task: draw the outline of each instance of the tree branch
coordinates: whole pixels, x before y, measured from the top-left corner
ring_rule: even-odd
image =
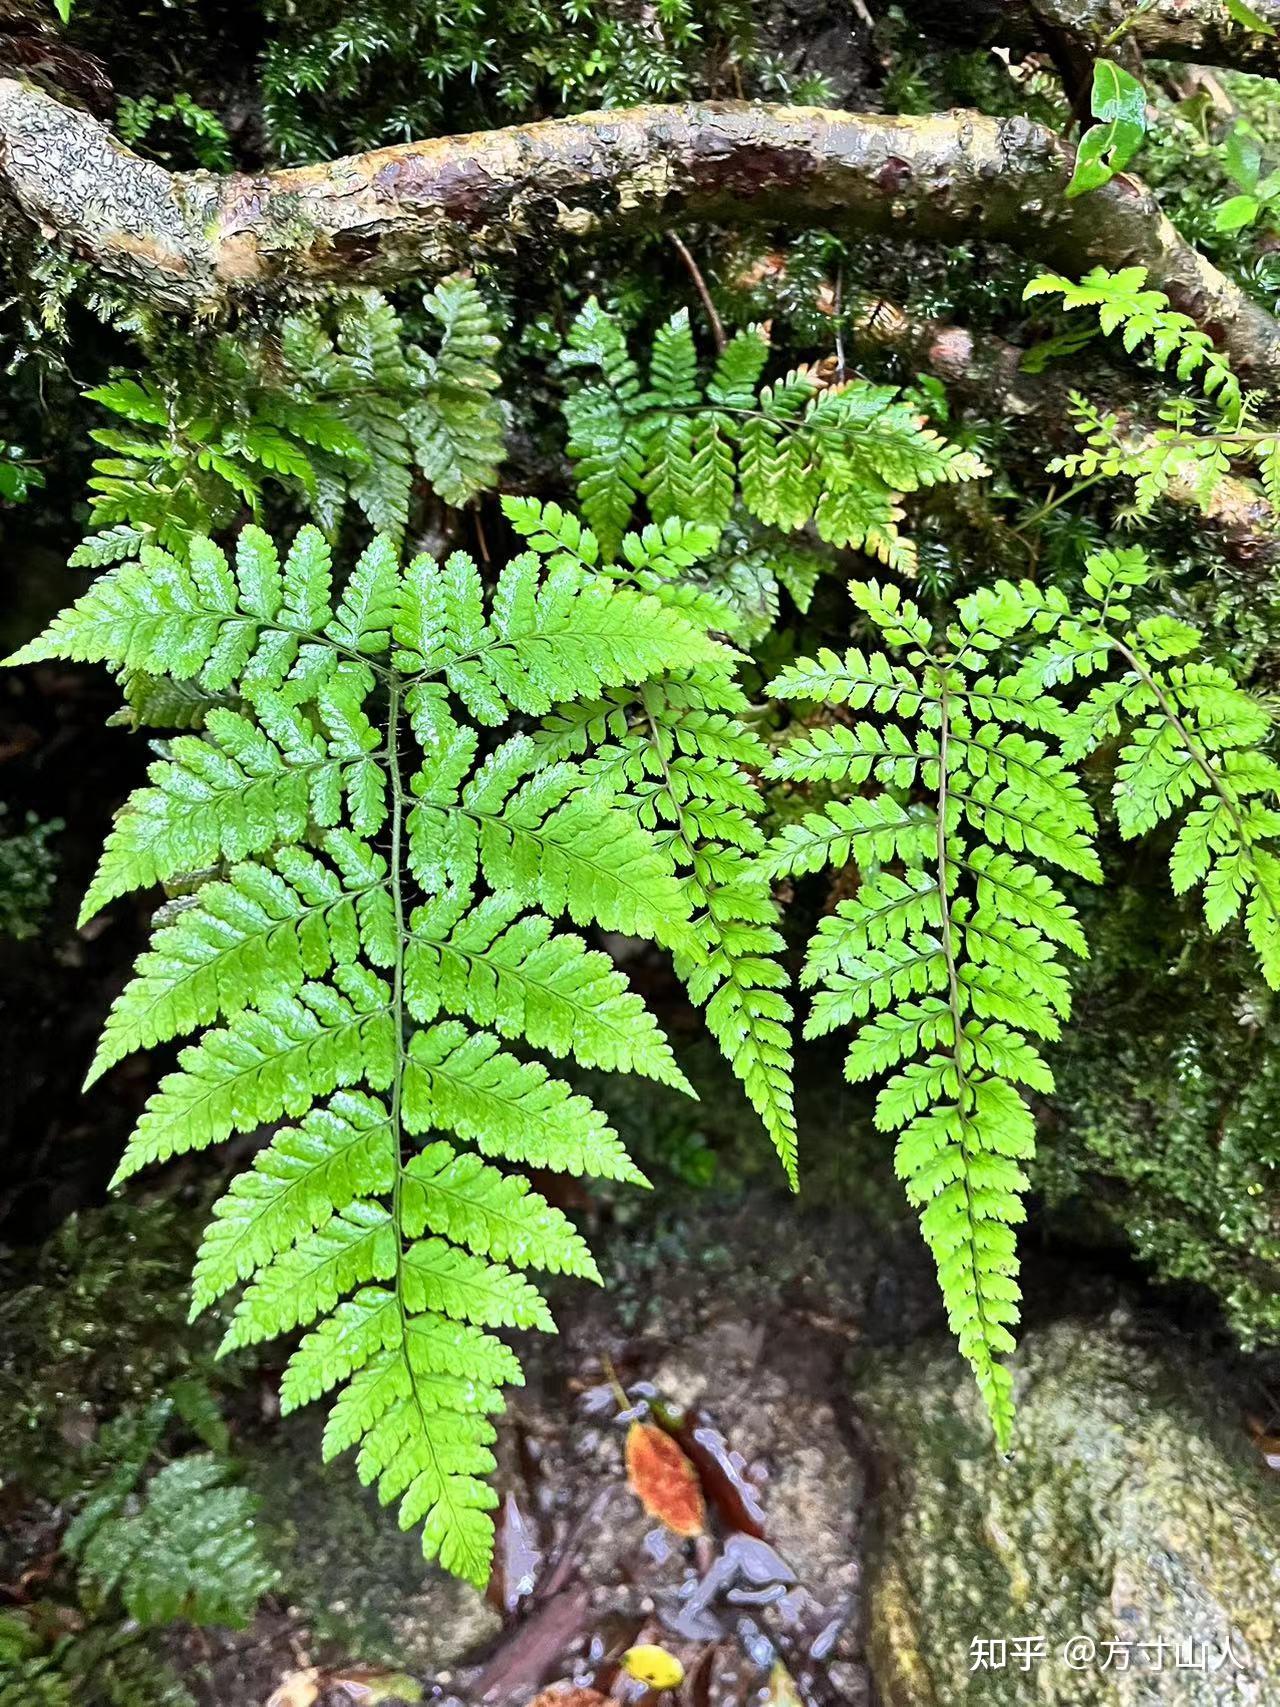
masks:
[[[532,259],[599,237],[685,225],[691,220],[897,234],[905,240],[984,239],[1008,244],[1065,271],[1142,264],[1155,285],[1211,335],[1254,384],[1280,384],[1280,324],[1181,238],[1144,186],[1123,174],[1090,195],[1065,201],[1073,152],[1048,130],[1021,117],[997,120],[969,111],[901,118],[737,103],[640,107],[395,146],[337,161],[256,176],[169,172],[128,152],[98,121],[14,80],[0,79],[0,184],[26,216],[163,309],[213,315],[239,302],[336,286],[387,285],[516,254]]]
[[[1136,0],[964,0],[917,0],[908,8],[913,22],[927,33],[973,45],[998,45],[1023,50],[1044,48],[1046,31],[1074,37],[1091,53],[1102,49],[1114,32],[1122,31],[1117,42],[1134,46],[1150,59],[1169,59],[1238,69],[1265,75],[1280,75],[1280,38],[1249,29],[1232,18],[1222,0],[1160,0],[1139,14]],[[1280,31],[1280,0],[1250,0],[1250,8]]]

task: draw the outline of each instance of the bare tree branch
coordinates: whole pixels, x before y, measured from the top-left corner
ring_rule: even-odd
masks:
[[[213,315],[241,301],[340,286],[385,285],[516,254],[534,258],[603,236],[687,226],[689,220],[899,234],[903,240],[993,239],[1077,275],[1093,263],[1146,266],[1152,283],[1210,334],[1254,384],[1280,385],[1280,324],[1181,238],[1144,185],[1122,174],[1091,195],[1065,201],[1073,152],[1048,130],[1023,118],[994,119],[968,111],[899,118],[739,103],[640,107],[395,146],[331,162],[256,176],[171,173],[130,153],[96,120],[14,80],[0,79],[0,185],[30,220],[164,309]]]

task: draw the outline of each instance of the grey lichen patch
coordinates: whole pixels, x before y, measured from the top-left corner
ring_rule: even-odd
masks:
[[[122,278],[163,307],[196,310],[213,290],[213,254],[203,230],[202,212],[213,192],[130,153],[94,117],[61,105],[42,92],[11,79],[0,79],[0,135],[5,183],[20,208],[40,224],[50,226],[79,253]]]

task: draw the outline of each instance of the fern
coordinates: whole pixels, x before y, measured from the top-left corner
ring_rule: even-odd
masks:
[[[143,541],[179,549],[195,535],[228,527],[246,510],[259,516],[268,486],[280,486],[301,501],[329,535],[336,531],[348,502],[353,502],[372,526],[399,539],[408,525],[411,490],[418,470],[447,504],[460,505],[494,481],[503,452],[504,414],[494,395],[499,380],[491,364],[498,346],[483,299],[469,280],[443,280],[424,300],[425,321],[437,330],[435,354],[411,338],[402,317],[376,292],[351,296],[328,313],[312,309],[286,317],[277,340],[215,340],[202,367],[166,388],[149,377],[121,377],[84,393],[127,425],[92,429],[94,443],[112,454],[96,459],[90,481],[90,535],[71,557],[73,566],[101,568],[132,556]]]
[[[1202,658],[1203,640],[1197,628],[1166,613],[1134,619],[1133,596],[1149,585],[1153,572],[1144,550],[1135,547],[1097,552],[1088,559],[1083,589],[1089,603],[1067,619],[1024,666],[1023,681],[1053,687],[1102,675],[1071,714],[1063,750],[1076,762],[1110,741],[1121,741],[1112,798],[1120,834],[1131,840],[1171,818],[1180,821],[1169,864],[1173,888],[1178,895],[1200,886],[1207,924],[1216,932],[1243,913],[1248,934],[1269,987],[1280,989],[1280,768],[1263,749],[1272,728],[1266,705],[1238,685],[1227,670]]]
[[[1171,363],[1180,381],[1198,377],[1205,396],[1215,401],[1225,416],[1237,415],[1242,403],[1241,387],[1227,360],[1189,316],[1171,308],[1167,295],[1146,285],[1147,270],[1137,265],[1114,273],[1096,265],[1077,282],[1056,274],[1040,274],[1027,285],[1024,295],[1027,299],[1049,294],[1061,296],[1065,309],[1094,309],[1104,334],[1119,332],[1126,351],[1131,353],[1144,345],[1157,368],[1164,370]]]
[[[557,761],[588,754],[586,769],[596,785],[627,799],[680,874],[686,907],[695,915],[692,939],[676,956],[676,968],[771,1137],[793,1187],[798,1184],[789,1003],[782,992],[789,980],[778,959],[783,946],[768,881],[757,860],[765,842],[757,821],[764,805],[753,780],[767,760],[769,750],[745,721],[749,705],[725,655],[635,686],[620,686],[601,698],[558,708],[542,737],[543,752]],[[733,627],[733,617],[713,591],[698,588],[695,571],[717,547],[716,530],[674,517],[623,539],[622,563],[601,563],[603,551],[597,536],[555,505],[523,499],[504,499],[506,517],[555,573],[591,569],[630,582],[704,626]]]
[[[115,566],[14,661],[76,657],[236,695],[237,707],[208,710],[201,733],[173,737],[117,820],[85,903],[85,917],[132,888],[182,887],[184,902],[161,912],[151,947],[113,1009],[93,1075],[135,1048],[198,1032],[144,1109],[115,1176],[288,1119],[218,1205],[196,1266],[196,1310],[247,1281],[226,1337],[227,1348],[304,1329],[281,1385],[285,1411],[336,1390],[325,1454],[358,1447],[357,1467],[450,1570],[483,1583],[492,1550],[491,1415],[520,1365],[493,1329],[553,1325],[526,1267],[597,1278],[593,1261],[568,1219],[502,1163],[636,1182],[641,1179],[603,1115],[540,1064],[507,1051],[501,1038],[686,1087],[661,1031],[604,957],[554,918],[659,940],[690,963],[701,953],[691,897],[661,847],[584,758],[550,756],[539,743],[537,721],[551,709],[699,670],[723,680],[733,655],[677,607],[584,564],[525,552],[505,566],[490,595],[466,555],[401,564],[385,537],[364,551],[335,606],[325,539],[304,527],[282,562],[270,538],[251,525],[240,533],[234,564],[207,538]],[[682,555],[638,542],[627,548],[650,566]],[[534,727],[506,732],[516,713]]]
[[[1053,1078],[1036,1044],[1056,1038],[1070,1005],[1062,952],[1085,953],[1076,914],[1043,867],[1098,880],[1092,810],[1060,747],[1068,719],[1051,695],[1026,677],[993,674],[990,654],[1021,637],[1053,626],[1058,609],[1030,588],[1001,583],[968,596],[941,634],[895,587],[854,582],[853,600],[893,652],[824,653],[783,670],[769,689],[776,697],[874,713],[876,720],[836,721],[797,734],[774,757],[768,773],[782,783],[831,785],[849,796],[780,829],[764,858],[773,877],[855,864],[858,891],[821,922],[808,951],[801,981],[817,988],[805,1035],[856,1026],[846,1068],[850,1080],[881,1079],[875,1123],[898,1134],[895,1162],[935,1259],[951,1327],[972,1366],[1000,1444],[1007,1447],[1012,1425],[1011,1377],[1000,1357],[1012,1350],[1019,1297],[1014,1227],[1021,1221],[1035,1126],[1023,1093],[1051,1091]]]
[[[642,496],[655,522],[678,519],[724,529],[738,504],[758,522],[792,533],[812,522],[821,538],[831,545],[861,549],[895,569],[914,572],[915,548],[901,536],[902,495],[940,482],[969,480],[986,472],[978,457],[943,441],[897,389],[859,381],[832,385],[819,368],[797,368],[775,383],[761,383],[769,353],[767,329],[755,325],[735,334],[703,380],[686,312],[679,313],[657,331],[645,383],[617,322],[592,299],[572,326],[562,360],[571,368],[600,371],[566,398],[565,409],[581,509],[606,551],[615,552]]]

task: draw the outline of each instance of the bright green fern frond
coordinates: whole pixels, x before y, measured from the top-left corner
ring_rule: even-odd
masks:
[[[778,959],[783,947],[767,876],[756,861],[764,840],[756,821],[763,806],[752,776],[765,764],[768,749],[748,725],[749,703],[729,671],[730,655],[722,649],[705,649],[675,672],[576,706],[560,706],[544,723],[537,745],[552,770],[598,748],[582,769],[589,783],[632,801],[641,823],[654,835],[678,876],[681,916],[693,916],[692,930],[678,951],[675,964],[694,1002],[706,1010],[708,1025],[770,1135],[793,1187],[798,1179],[789,1003],[783,992],[789,980]],[[715,536],[674,518],[622,538],[617,562],[602,564],[603,574],[634,579],[652,589],[655,602],[696,621],[674,577],[708,551]],[[503,506],[513,523],[556,574],[568,574],[574,563],[594,562],[602,547],[556,507],[506,499]],[[655,384],[670,394],[689,381],[692,346],[685,321],[678,321],[655,353]]]
[[[1013,1423],[1011,1374],[1001,1359],[1012,1350],[1019,1296],[1014,1227],[1023,1217],[1024,1165],[1034,1151],[1034,1122],[1024,1094],[1050,1092],[1053,1079],[1033,1039],[1056,1036],[1070,993],[1058,953],[1086,948],[1076,915],[1037,861],[1089,878],[1099,877],[1090,804],[1060,750],[1060,735],[1026,736],[1008,723],[1059,732],[1064,722],[1043,685],[1027,674],[994,675],[992,662],[1004,646],[1051,632],[1061,614],[1058,601],[1003,582],[964,598],[943,635],[894,586],[854,584],[854,601],[906,663],[875,653],[826,654],[790,667],[771,685],[773,694],[834,707],[872,708],[876,720],[832,721],[805,729],[770,762],[769,774],[786,783],[819,781],[855,793],[780,829],[763,860],[774,875],[856,865],[858,889],[820,923],[808,951],[803,981],[816,989],[805,1033],[813,1037],[847,1025],[855,1029],[846,1067],[851,1081],[879,1080],[875,1123],[898,1134],[895,1163],[934,1257],[952,1331],[974,1371],[1000,1445],[1009,1444]]]
[[[1109,740],[1120,740],[1113,794],[1116,821],[1123,837],[1135,838],[1171,818],[1183,819],[1171,855],[1171,881],[1177,894],[1201,887],[1206,921],[1214,932],[1241,916],[1267,984],[1280,989],[1280,767],[1265,750],[1273,726],[1269,707],[1234,681],[1228,670],[1195,657],[1202,641],[1195,627],[1165,614],[1134,620],[1131,601],[1152,579],[1152,568],[1140,547],[1122,553],[1099,552],[1087,561],[1084,591],[1091,602],[1061,621],[1055,633],[1029,660],[1023,674],[1055,683],[1108,667],[1113,671],[1086,694],[1071,714],[1067,748],[1082,757]]]
[[[553,1328],[545,1301],[523,1270],[600,1278],[580,1234],[518,1171],[524,1167],[644,1184],[602,1112],[543,1067],[498,1040],[690,1089],[657,1023],[606,955],[556,919],[673,945],[688,977],[712,960],[692,881],[615,768],[612,733],[578,720],[572,750],[554,758],[516,721],[707,677],[705,708],[690,689],[678,703],[692,720],[677,763],[687,805],[726,839],[697,850],[722,899],[707,908],[737,964],[706,974],[716,1022],[741,1050],[730,986],[759,1045],[743,1071],[754,1096],[782,1105],[770,897],[721,865],[760,839],[747,815],[756,797],[732,766],[757,747],[730,719],[736,655],[688,614],[675,578],[715,537],[686,523],[637,537],[626,566],[595,564],[593,537],[574,520],[548,513],[537,542],[487,586],[470,558],[402,564],[388,539],[374,540],[335,594],[331,549],[318,529],[304,528],[283,555],[259,528],[243,530],[233,561],[205,538],[114,567],[23,656],[99,659],[152,681],[197,684],[201,727],[170,740],[118,819],[86,903],[87,914],[129,890],[164,883],[183,892],[157,915],[151,943],[112,1010],[91,1078],[132,1051],[196,1033],[146,1105],[116,1173],[121,1181],[146,1165],[287,1120],[218,1201],[195,1266],[195,1311],[241,1285],[224,1350],[305,1329],[282,1383],[284,1409],[334,1393],[325,1455],[355,1448],[357,1469],[447,1567],[482,1583],[493,1547],[492,1414],[520,1365],[489,1328]],[[376,314],[348,331],[345,354],[376,372],[393,358],[390,321]],[[481,333],[457,296],[438,302],[462,349]]]

